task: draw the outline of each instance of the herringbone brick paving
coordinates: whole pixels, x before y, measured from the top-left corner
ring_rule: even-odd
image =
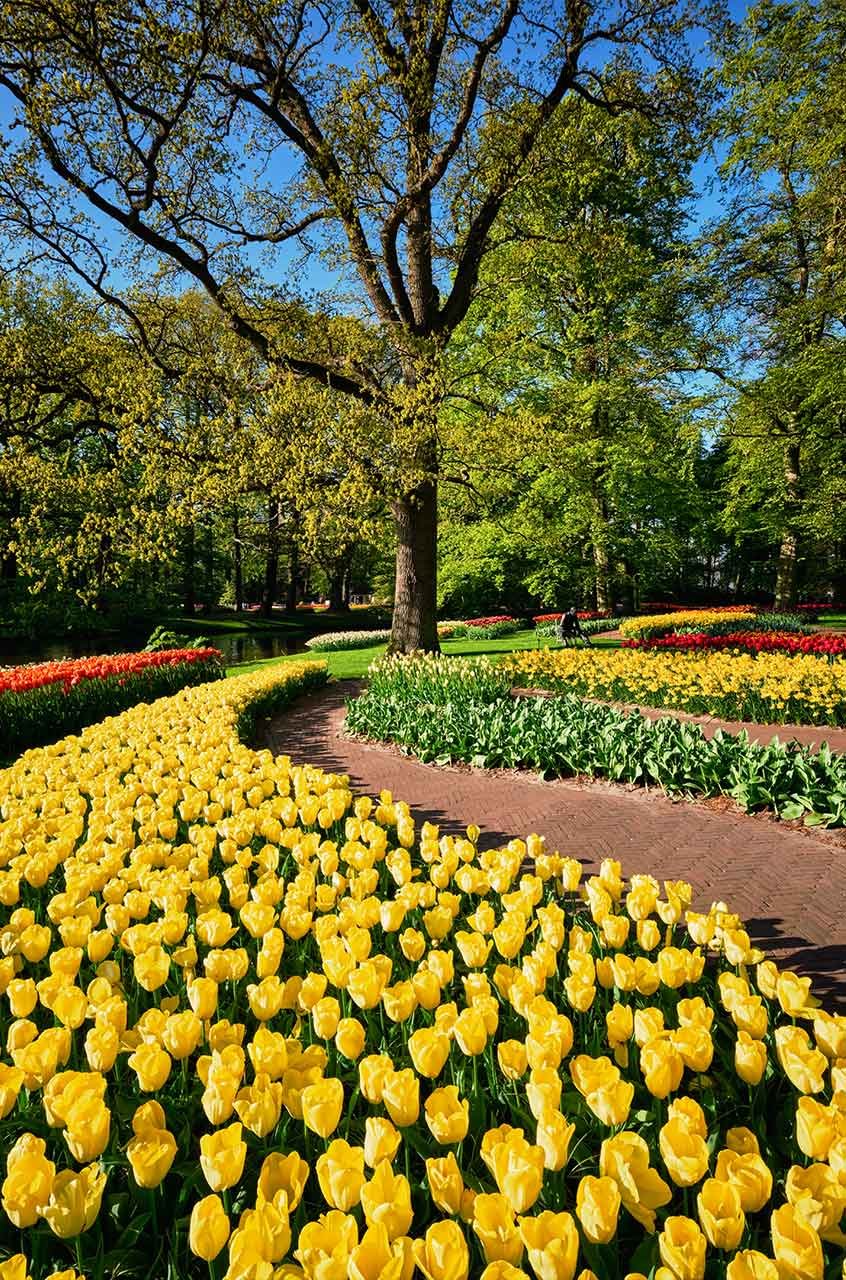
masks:
[[[438,823],[443,831],[458,832],[474,821],[482,830],[480,847],[491,847],[533,832],[545,836],[547,847],[578,857],[593,871],[604,856],[619,857],[626,875],[641,871],[693,883],[695,905],[707,907],[712,900],[722,900],[744,917],[752,937],[781,964],[814,975],[815,987],[829,1007],[846,1005],[846,834],[808,832],[762,817],[747,816],[729,805],[672,800],[659,791],[569,780],[543,781],[528,773],[435,767],[405,757],[393,748],[354,741],[343,736],[344,703],[357,690],[355,682],[340,682],[306,698],[259,728],[259,745],[349,777],[354,792],[376,795],[385,788],[409,803],[417,820]]]

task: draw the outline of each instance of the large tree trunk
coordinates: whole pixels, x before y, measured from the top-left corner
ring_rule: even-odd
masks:
[[[417,650],[439,652],[436,617],[437,551],[437,482],[431,478],[419,485],[415,491],[392,504],[397,537],[394,616],[390,645],[392,653],[408,653]]]
[[[277,498],[269,498],[268,503],[268,541],[265,565],[265,578],[262,596],[261,609],[262,615],[267,618],[271,617],[278,589],[279,565],[279,536],[280,506]]]
[[[796,440],[787,444],[785,451],[785,471],[786,517],[780,545],[777,570],[774,607],[776,611],[790,610],[795,606],[797,595],[797,570],[799,547],[799,536],[797,526],[797,519],[800,502],[800,445]]]

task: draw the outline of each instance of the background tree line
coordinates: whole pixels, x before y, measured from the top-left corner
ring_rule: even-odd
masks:
[[[843,10],[832,2],[753,5],[742,22],[686,4],[633,0],[626,6],[442,0],[241,5],[75,5],[40,0],[0,18],[0,80],[17,112],[0,163],[0,217],[10,263],[0,301],[0,554],[5,629],[77,609],[82,620],[220,603],[294,606],[313,591],[342,607],[356,589],[395,599],[394,647],[434,644],[434,613],[523,612],[572,600],[602,609],[658,598],[777,598],[846,594],[844,318],[846,314],[846,108]],[[297,283],[318,259],[336,273],[321,297]],[[716,157],[718,192],[702,206],[703,157]],[[350,56],[331,59],[340,33]]]

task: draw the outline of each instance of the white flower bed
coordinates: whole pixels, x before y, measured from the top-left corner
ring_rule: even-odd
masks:
[[[323,634],[313,637],[306,642],[306,649],[323,652],[346,649],[351,649],[367,647],[386,642],[390,636],[390,628],[381,630],[371,630],[336,632]]]

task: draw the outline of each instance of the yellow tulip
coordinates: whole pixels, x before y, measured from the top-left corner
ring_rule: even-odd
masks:
[[[709,1153],[704,1138],[697,1133],[681,1118],[676,1116],[663,1125],[659,1132],[659,1146],[662,1158],[670,1176],[677,1186],[690,1187],[699,1182],[708,1173]]]
[[[366,1164],[373,1169],[383,1160],[387,1160],[390,1164],[395,1157],[402,1139],[400,1133],[389,1119],[378,1117],[368,1117],[365,1122],[364,1156]]]
[[[472,1227],[481,1245],[487,1262],[503,1261],[516,1265],[523,1258],[524,1246],[513,1209],[506,1197],[499,1194],[476,1194],[473,1204]]]
[[[704,1280],[707,1243],[706,1238],[696,1223],[689,1218],[682,1216],[670,1216],[665,1221],[663,1229],[659,1235],[659,1251],[662,1262],[678,1280]]]
[[[755,1213],[760,1211],[769,1200],[772,1192],[773,1180],[771,1171],[757,1152],[740,1153],[726,1149],[718,1153],[715,1175],[717,1179],[731,1183],[739,1193],[742,1209],[747,1213]]]
[[[581,1178],[577,1189],[576,1212],[587,1239],[593,1244],[605,1244],[612,1240],[616,1232],[621,1200],[620,1191],[615,1181],[607,1176],[598,1178],[587,1175]]]
[[[379,1224],[385,1227],[391,1241],[407,1234],[413,1218],[410,1186],[406,1177],[400,1173],[395,1175],[388,1160],[383,1160],[376,1167],[370,1180],[364,1183],[361,1190],[361,1203],[368,1226]]]
[[[382,1081],[381,1100],[385,1106],[392,1121],[399,1127],[405,1127],[415,1124],[418,1118],[420,1109],[419,1100],[420,1082],[412,1068],[405,1068],[399,1071],[390,1070],[386,1072]]]
[[[448,1086],[433,1091],[425,1103],[425,1113],[426,1123],[438,1143],[447,1144],[461,1142],[468,1132],[469,1124],[469,1100],[460,1098],[456,1086]]]
[[[25,1132],[14,1144],[7,1154],[7,1175],[0,1190],[4,1211],[14,1226],[22,1230],[32,1226],[37,1222],[42,1205],[48,1200],[55,1177],[55,1165],[46,1158],[46,1144],[43,1140]]]
[[[189,1227],[189,1246],[193,1254],[209,1262],[218,1256],[229,1238],[231,1225],[218,1195],[210,1195],[195,1203],[191,1213]]]
[[[779,1273],[776,1264],[765,1255],[753,1250],[743,1250],[736,1253],[729,1263],[726,1272],[726,1280],[779,1280]]]
[[[673,1042],[662,1037],[655,1037],[641,1048],[640,1063],[646,1087],[653,1096],[663,1100],[671,1092],[677,1090],[681,1082],[684,1070],[684,1062]]]
[[[442,1213],[457,1214],[460,1208],[464,1189],[463,1179],[454,1155],[451,1151],[445,1158],[428,1158],[425,1163],[427,1180],[432,1201]]]
[[[599,1162],[600,1174],[614,1179],[620,1190],[622,1203],[626,1210],[651,1233],[655,1230],[655,1210],[669,1203],[672,1198],[671,1189],[649,1165],[649,1150],[645,1141],[638,1135],[628,1131],[624,1131],[602,1142]]]
[[[387,1054],[365,1056],[359,1063],[359,1085],[362,1094],[367,1101],[376,1104],[381,1102],[385,1080],[389,1072],[393,1072],[394,1068],[393,1061]]]
[[[415,1069],[419,1075],[432,1079],[439,1075],[446,1063],[450,1052],[450,1038],[435,1028],[420,1028],[408,1038],[408,1050]]]
[[[377,1224],[367,1229],[358,1245],[351,1251],[348,1261],[348,1270],[349,1280],[402,1280],[405,1268],[404,1254],[401,1248],[393,1247],[383,1226]]]
[[[542,1148],[544,1155],[544,1165],[547,1170],[558,1171],[563,1168],[567,1161],[570,1143],[575,1131],[575,1124],[567,1122],[565,1117],[558,1109],[550,1109],[541,1113],[537,1120],[536,1139],[537,1145]]]
[[[298,1153],[292,1152],[286,1155],[275,1152],[264,1158],[259,1175],[257,1191],[258,1202],[265,1201],[269,1202],[274,1201],[280,1192],[284,1195],[288,1209],[293,1214],[301,1200],[309,1174],[309,1165]]]
[[[469,1252],[465,1237],[459,1226],[451,1220],[442,1220],[431,1225],[426,1231],[425,1238],[414,1242],[414,1257],[417,1265],[427,1280],[467,1280],[470,1261]]]
[[[774,1032],[778,1061],[787,1077],[798,1091],[805,1094],[814,1094],[822,1091],[825,1083],[825,1074],[828,1064],[825,1055],[812,1046],[808,1033],[802,1028],[795,1026],[781,1026]]]
[[[204,1135],[200,1140],[200,1164],[207,1182],[213,1192],[220,1192],[234,1186],[241,1178],[247,1151],[246,1145],[242,1139],[242,1126],[240,1122],[235,1122],[226,1128],[217,1130],[213,1134]]]
[[[578,1233],[572,1216],[567,1212],[557,1213],[546,1211],[535,1217],[523,1217],[519,1219],[519,1232],[526,1249],[531,1266],[538,1280],[573,1280],[578,1262],[579,1242]]]
[[[343,1138],[332,1141],[326,1152],[318,1158],[315,1166],[321,1191],[330,1207],[347,1212],[359,1203],[364,1182],[364,1150],[359,1147],[351,1147]]]
[[[294,1255],[301,1264],[307,1275],[346,1276],[351,1253],[358,1245],[358,1227],[354,1217],[333,1210],[302,1227]]]
[[[344,1018],[339,1021],[335,1036],[335,1044],[339,1052],[352,1061],[357,1060],[364,1048],[366,1040],[366,1034],[364,1026],[355,1018]]]
[[[169,1077],[172,1064],[171,1056],[155,1043],[142,1043],[128,1058],[129,1067],[136,1073],[139,1088],[144,1092],[158,1092]]]
[[[521,1136],[510,1136],[507,1140],[496,1145],[491,1152],[492,1171],[499,1190],[510,1203],[515,1213],[522,1214],[532,1207],[540,1193],[543,1182],[544,1166],[544,1153],[541,1147],[531,1145]]]
[[[95,1164],[89,1164],[77,1173],[67,1170],[58,1173],[53,1181],[48,1202],[42,1210],[42,1215],[54,1234],[64,1239],[74,1237],[89,1229],[97,1219],[106,1182],[106,1173]]]
[[[817,1231],[807,1223],[794,1207],[788,1203],[783,1205],[771,1214],[771,1234],[775,1258],[780,1280],[823,1280],[824,1262],[821,1242]]]
[[[307,1127],[321,1137],[326,1138],[335,1131],[340,1120],[344,1102],[344,1091],[342,1082],[335,1076],[304,1087],[300,1097],[303,1120]]]
[[[152,1189],[160,1184],[169,1171],[177,1152],[177,1144],[172,1134],[165,1129],[150,1128],[135,1136],[126,1146],[126,1154],[136,1182],[141,1187]]]
[[[738,1189],[731,1183],[713,1178],[705,1179],[697,1197],[697,1208],[700,1224],[710,1244],[724,1251],[735,1250],[739,1245],[745,1226],[745,1218]]]
[[[747,1084],[754,1087],[760,1083],[767,1063],[767,1048],[763,1041],[753,1039],[747,1032],[740,1030],[735,1044],[734,1063],[737,1075]]]

